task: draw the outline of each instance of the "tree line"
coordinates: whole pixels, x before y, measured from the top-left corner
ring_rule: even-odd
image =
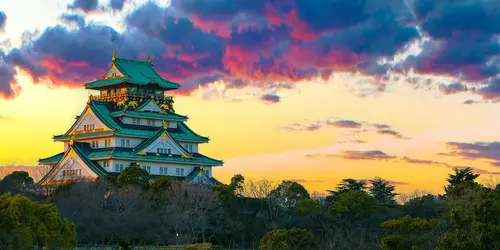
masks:
[[[235,175],[228,184],[211,187],[200,185],[188,185],[174,178],[165,176],[154,178],[138,166],[127,167],[118,177],[105,177],[93,182],[76,182],[57,186],[50,190],[36,185],[26,172],[14,172],[0,181],[0,249],[32,249],[34,245],[51,248],[74,248],[77,244],[116,246],[124,250],[134,246],[188,244],[202,242],[211,242],[213,249],[428,249],[476,249],[481,250],[500,249],[500,185],[487,187],[477,182],[478,174],[474,174],[470,168],[456,169],[449,175],[443,195],[422,194],[411,197],[401,204],[395,202],[395,188],[388,181],[377,177],[370,181],[344,179],[326,195],[320,196],[310,193],[299,183],[291,181],[247,180],[241,175]]]

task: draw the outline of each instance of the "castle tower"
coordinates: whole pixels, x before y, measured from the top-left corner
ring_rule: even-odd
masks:
[[[85,88],[99,91],[99,96],[91,96],[82,112],[66,133],[54,137],[54,141],[64,142],[64,152],[39,160],[39,164],[53,166],[40,182],[42,186],[78,180],[94,180],[100,176],[119,175],[124,168],[138,164],[153,176],[172,176],[190,183],[200,183],[212,185],[220,184],[212,175],[212,167],[221,166],[224,162],[199,154],[199,144],[208,143],[209,138],[198,135],[186,125],[188,117],[174,113],[173,98],[167,95],[168,91],[180,88],[179,84],[163,79],[154,68],[150,58],[147,62],[135,61],[117,58],[115,51],[109,70],[101,79],[85,84]]]

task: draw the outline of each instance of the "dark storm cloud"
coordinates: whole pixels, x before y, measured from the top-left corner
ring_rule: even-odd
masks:
[[[4,52],[0,48],[0,97],[8,98],[13,97],[14,93],[13,89],[12,88],[12,84],[14,84],[15,70],[11,64],[7,64],[5,61],[5,56]]]
[[[446,75],[462,75],[464,79],[482,80],[500,73],[500,68],[494,56],[499,54],[499,45],[494,36],[499,33],[498,10],[493,1],[448,1],[436,3],[432,1],[417,1],[410,10],[404,1],[334,0],[315,1],[297,0],[270,1],[258,0],[233,1],[229,0],[173,0],[170,7],[164,9],[151,1],[133,11],[125,18],[126,31],[118,32],[110,27],[91,23],[87,24],[76,15],[64,15],[62,20],[79,24],[79,29],[68,29],[62,26],[49,27],[31,42],[11,51],[5,58],[8,67],[18,66],[30,73],[36,81],[48,78],[58,85],[80,85],[101,76],[108,66],[113,51],[117,50],[119,57],[144,60],[151,54],[158,71],[170,80],[180,82],[184,85],[178,92],[187,94],[201,84],[205,84],[215,79],[239,88],[251,85],[263,88],[273,82],[293,83],[299,81],[319,78],[328,79],[332,72],[357,72],[375,77],[375,87],[367,92],[385,92],[389,71],[405,72],[413,67],[418,73],[426,73]],[[414,41],[420,39],[416,24],[421,26],[424,33],[432,38],[425,45],[421,54],[412,56],[395,67],[378,62],[383,58],[391,58]],[[98,0],[76,0],[68,7],[88,13],[100,9]],[[124,0],[109,0],[109,6],[116,10],[123,8]],[[488,96],[496,86],[485,85],[478,93]],[[11,83],[8,73],[1,81]],[[469,22],[465,17],[478,21]],[[414,21],[412,10],[416,17]]]
[[[114,10],[122,10],[125,2],[125,0],[110,0],[110,7]]]
[[[3,31],[5,27],[7,18],[6,14],[2,11],[0,11],[0,31]]]
[[[499,66],[489,63],[500,54],[500,44],[497,37],[500,32],[500,6],[497,0],[474,1],[470,0],[456,1],[448,1],[416,0],[413,8],[423,32],[431,38],[424,46],[421,54],[409,57],[402,65],[405,69],[413,68],[419,73],[433,74],[451,76],[460,76],[464,79],[471,81],[478,81],[497,75],[500,71]]]
[[[74,0],[74,2],[67,7],[70,9],[79,9],[87,13],[89,12],[96,11],[98,7],[98,0]]]
[[[60,18],[62,22],[69,24],[75,24],[80,28],[85,26],[85,20],[83,16],[76,14],[70,14],[64,13],[66,14],[62,14]]]

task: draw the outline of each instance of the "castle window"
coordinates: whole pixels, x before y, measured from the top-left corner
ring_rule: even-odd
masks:
[[[192,145],[188,145],[189,149],[189,152],[193,152],[193,146]]]
[[[167,149],[167,154],[171,154],[171,149]]]
[[[99,141],[92,141],[92,148],[99,148]]]
[[[168,173],[168,168],[166,167],[160,167],[160,175],[167,175]]]
[[[148,119],[147,122],[148,126],[155,126],[155,120],[151,119]]]
[[[108,168],[109,166],[109,161],[105,160],[107,161],[103,161],[103,166],[104,168]]]
[[[111,146],[111,141],[112,140],[108,139],[104,141],[105,145],[106,148]]]
[[[132,118],[132,123],[135,125],[140,125],[140,119],[138,118]]]
[[[86,124],[88,125],[84,125],[84,130],[93,130],[94,128],[94,124]]]
[[[122,172],[124,168],[123,164],[115,164],[115,166],[114,171],[117,172]]]
[[[176,172],[177,176],[184,176],[184,168],[176,168]]]
[[[130,147],[130,140],[126,139],[121,139],[121,147]]]

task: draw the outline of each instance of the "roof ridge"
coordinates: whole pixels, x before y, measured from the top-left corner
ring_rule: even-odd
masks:
[[[132,59],[119,58],[115,58],[115,61],[118,60],[130,62],[139,63],[143,63],[151,65],[153,65],[147,61],[131,60]]]

